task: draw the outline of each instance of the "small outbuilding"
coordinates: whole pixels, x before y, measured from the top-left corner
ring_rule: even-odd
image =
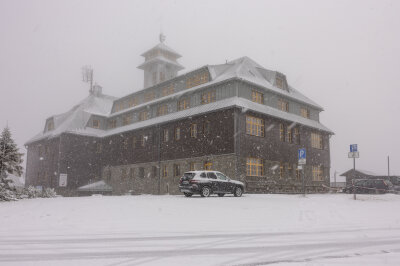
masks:
[[[398,176],[392,175],[392,176],[377,174],[370,171],[358,169],[354,170],[355,169],[350,169],[339,176],[343,176],[346,177],[346,183],[351,185],[354,179],[383,179],[391,181],[394,185],[399,185],[400,183],[400,176]]]
[[[112,193],[112,187],[102,180],[97,182],[82,186],[77,189],[78,194],[81,196],[89,196],[95,194],[107,195],[111,195]]]

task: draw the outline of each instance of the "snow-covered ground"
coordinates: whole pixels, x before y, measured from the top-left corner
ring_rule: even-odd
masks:
[[[0,265],[172,265],[265,265],[270,264],[289,265],[400,265],[400,195],[358,195],[358,201],[353,201],[352,195],[333,194],[329,195],[307,195],[306,199],[299,195],[245,195],[241,198],[230,197],[188,198],[181,196],[136,196],[104,197],[98,196],[74,198],[37,199],[0,203]]]

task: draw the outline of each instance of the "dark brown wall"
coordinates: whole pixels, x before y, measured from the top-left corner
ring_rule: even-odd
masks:
[[[298,126],[300,131],[300,144],[296,144],[294,139],[293,143],[283,142],[280,139],[280,131],[279,124],[283,122],[288,126],[292,123],[286,122],[263,115],[250,112],[239,113],[238,118],[238,129],[240,130],[239,151],[240,156],[245,157],[252,157],[266,159],[264,160],[277,161],[296,164],[298,160],[298,149],[302,148],[306,148],[307,154],[307,164],[312,165],[321,165],[325,167],[330,167],[329,136],[324,133],[319,131],[323,136],[324,149],[316,149],[311,147],[311,132],[316,132],[315,130],[302,126]],[[246,115],[250,115],[256,117],[264,119],[265,123],[265,136],[263,137],[254,136],[246,134]]]

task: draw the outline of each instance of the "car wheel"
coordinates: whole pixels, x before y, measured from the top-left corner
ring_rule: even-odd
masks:
[[[226,194],[222,193],[219,193],[218,196],[220,197],[222,197]]]
[[[190,197],[194,194],[190,193],[185,193],[187,192],[184,193],[185,197]]]
[[[201,193],[200,193],[202,197],[209,197],[211,193],[211,189],[207,186],[203,186],[201,190]]]
[[[236,187],[234,191],[234,196],[237,197],[241,197],[243,192],[241,187]]]

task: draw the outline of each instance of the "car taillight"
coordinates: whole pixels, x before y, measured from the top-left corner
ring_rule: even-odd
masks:
[[[197,183],[197,180],[190,180],[190,183]]]

